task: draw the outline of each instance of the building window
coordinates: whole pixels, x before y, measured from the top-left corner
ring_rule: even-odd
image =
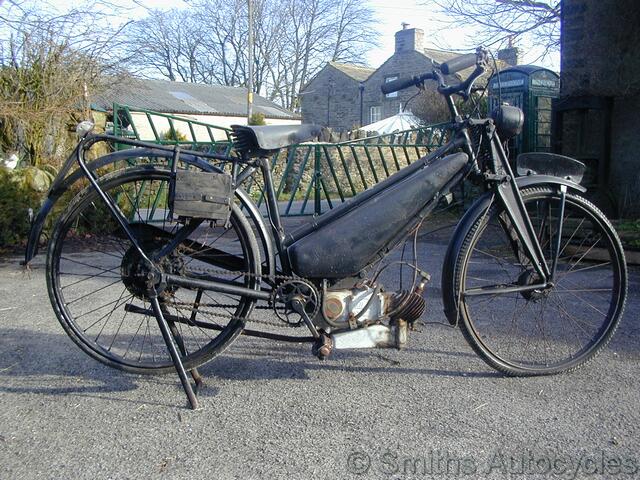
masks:
[[[385,83],[387,83],[398,79],[398,76],[396,75],[392,76],[389,76],[385,77]],[[387,94],[386,93],[386,98],[394,98],[398,96],[398,91]]]
[[[368,123],[374,123],[380,121],[382,118],[381,112],[381,106],[371,106],[370,109],[370,122]]]

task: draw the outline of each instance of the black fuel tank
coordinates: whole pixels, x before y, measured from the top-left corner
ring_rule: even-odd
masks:
[[[433,198],[468,162],[468,156],[464,153],[457,153],[430,161],[424,158],[403,169],[377,185],[324,214],[295,232],[287,240],[287,252],[293,271],[302,277],[311,278],[345,278],[356,274],[376,259],[377,254],[398,238],[398,234],[414,224],[416,216],[431,202]]]

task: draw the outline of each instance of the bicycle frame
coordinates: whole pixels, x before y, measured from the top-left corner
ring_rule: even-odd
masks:
[[[553,271],[547,264],[519,193],[522,183],[514,176],[503,148],[491,122],[484,121],[491,131],[489,135],[492,159],[491,174],[484,174],[485,188],[495,194],[504,205],[524,250],[541,279],[540,284],[517,287],[505,287],[515,291],[535,289],[547,284]],[[273,257],[268,259],[269,265],[275,265],[275,255],[277,255],[285,275],[293,274],[287,253],[287,247],[303,236],[328,224],[333,218],[328,214],[323,215],[292,235],[285,232],[279,212],[275,189],[268,158],[262,158],[248,164],[242,171],[238,171],[238,159],[221,155],[185,151],[184,154],[223,161],[234,162],[233,173],[236,185],[240,185],[258,169],[263,177],[268,219],[271,227],[270,238],[275,248],[266,252]],[[465,169],[450,178],[446,185],[429,203],[421,214],[423,219],[451,189],[470,174],[478,175],[477,160],[473,151],[465,123],[461,120],[457,126],[457,135],[450,141],[419,161],[426,163],[441,158],[455,151],[465,151],[470,159]],[[140,246],[125,217],[100,188],[97,178],[85,161],[84,154],[95,142],[106,140],[121,141],[115,137],[95,135],[82,140],[74,152],[80,170],[89,181],[143,259],[151,266],[158,258],[149,258]],[[268,301],[271,295],[269,291],[255,289],[199,278],[191,278],[161,273],[161,280],[167,284],[191,288],[198,288],[245,296],[258,300]],[[202,221],[193,220],[184,226],[161,253],[168,254],[196,228]],[[581,190],[585,190],[575,183],[555,177],[549,178],[538,178],[522,177],[528,179],[528,183],[559,183]],[[365,191],[351,200],[351,210],[362,208],[371,195],[371,191]],[[181,153],[180,148],[173,148],[172,164],[179,161]],[[504,287],[491,290],[486,289],[477,294],[505,293]],[[136,146],[158,149],[157,146],[137,141],[129,141]],[[393,238],[396,243],[405,238],[409,232],[410,227]],[[61,172],[62,179],[71,166],[67,163]],[[455,105],[451,102],[450,107],[456,114]],[[399,179],[403,179],[402,171],[397,174]]]
[[[279,213],[278,205],[269,162],[268,158],[261,158],[259,162],[259,168],[264,180],[267,211],[273,239],[276,246],[275,250],[285,275],[290,275],[294,273],[288,254],[288,248],[297,241],[339,219],[335,209],[317,217],[304,226],[291,233],[285,232]],[[419,160],[414,164],[414,168],[431,162],[457,150],[463,145],[463,139],[458,137]],[[361,193],[350,200],[348,212],[357,212],[359,208],[366,208],[365,204],[376,193],[374,188]],[[451,187],[467,174],[470,167],[469,165],[465,171],[452,177],[455,181],[448,180],[446,187],[435,196],[430,202],[431,208],[435,207],[439,199],[447,193]],[[390,187],[406,178],[407,173],[412,167],[407,167],[396,174],[394,183],[389,184]],[[399,232],[399,237],[403,237],[405,232]]]
[[[44,218],[64,187],[84,175],[132,245],[125,255],[136,255],[136,293],[151,306],[124,305],[124,311],[154,316],[192,408],[199,404],[182,361],[188,354],[176,324],[187,320],[179,315],[173,316],[166,307],[166,299],[179,287],[197,291],[188,321],[199,327],[200,297],[205,290],[247,298],[242,312],[230,317],[234,322],[223,347],[242,331],[256,301],[264,301],[274,308],[277,304],[298,314],[311,333],[311,337],[287,336],[252,330],[250,334],[266,338],[314,343],[314,354],[323,359],[334,348],[402,347],[406,341],[408,327],[424,313],[423,289],[429,277],[415,265],[411,265],[424,279],[405,295],[416,296],[422,307],[414,315],[415,305],[399,314],[408,302],[397,299],[406,293],[383,290],[377,275],[366,275],[366,270],[408,238],[450,190],[469,177],[481,184],[485,191],[461,219],[449,243],[443,266],[442,292],[446,316],[452,324],[457,323],[462,298],[490,295],[552,290],[561,247],[567,189],[586,190],[567,178],[538,173],[516,178],[492,118],[476,120],[459,116],[452,94],[468,97],[475,79],[484,72],[479,55],[451,62],[460,69],[470,61],[476,62],[476,71],[460,85],[448,87],[438,71],[408,80],[389,82],[397,90],[431,79],[440,81],[438,91],[444,95],[452,117],[453,137],[448,143],[365,191],[291,233],[286,232],[279,212],[277,195],[268,155],[275,147],[285,145],[291,134],[282,135],[281,130],[271,131],[273,142],[249,141],[234,130],[238,158],[167,147],[105,135],[90,135],[82,139],[56,178],[30,237],[26,260],[33,256]],[[181,217],[170,233],[164,227],[150,226],[154,235],[161,233],[162,243],[146,244],[135,222],[130,223],[116,201],[103,190],[95,169],[110,161],[86,163],[85,154],[99,140],[124,143],[150,153],[161,152],[172,172],[157,172],[175,193],[177,164],[181,161],[205,171],[222,171],[206,160],[230,162],[234,193],[224,192],[223,201],[238,197],[259,229],[268,267],[260,266],[259,246],[250,234],[250,227],[241,219],[249,250],[248,263],[225,250],[198,243],[191,252],[214,251],[198,259],[227,271],[176,268],[164,266],[162,260],[184,244],[189,247],[190,237],[206,219]],[[477,233],[484,234],[484,219],[491,212],[507,235],[507,252],[515,254],[515,264],[525,269],[526,279],[514,281],[510,275],[473,288],[464,287],[465,277],[456,277],[456,272],[465,274]],[[533,185],[551,185],[558,190],[550,194],[559,199],[559,216],[554,230],[549,219],[549,263],[528,212],[520,190]],[[330,322],[324,310],[318,314],[329,294],[352,295],[364,288],[369,298],[358,314],[349,306],[338,322]],[[257,172],[262,175],[269,228],[262,220],[258,209],[240,185]],[[54,235],[49,261],[62,259],[58,238],[67,221],[64,216]],[[124,173],[123,177],[147,180],[147,172],[143,168]],[[202,381],[194,363],[189,363],[197,388]],[[373,300],[379,302],[368,317],[359,318]],[[285,289],[297,284],[307,285],[308,292],[297,287],[290,296]],[[224,229],[238,220],[239,210],[232,202],[233,219]],[[122,179],[119,173],[104,183],[105,188]],[[171,193],[163,208],[173,209]],[[51,270],[56,286],[58,281],[55,263]],[[220,280],[227,273],[233,273],[235,280]],[[75,160],[80,168],[68,175]],[[217,324],[202,328],[225,329]],[[69,321],[58,316],[66,329]],[[123,260],[111,270],[126,266]],[[497,202],[499,210],[488,210]],[[62,302],[55,291],[57,306]],[[200,198],[205,192],[194,189]],[[505,123],[497,122],[503,132]],[[518,126],[505,134],[511,136]],[[561,167],[556,174],[565,175]],[[280,271],[274,271],[279,260]]]

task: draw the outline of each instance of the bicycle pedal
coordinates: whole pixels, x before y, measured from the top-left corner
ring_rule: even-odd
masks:
[[[327,358],[331,353],[333,349],[333,342],[330,336],[322,333],[318,339],[315,342],[312,348],[312,352],[319,360],[323,360]]]

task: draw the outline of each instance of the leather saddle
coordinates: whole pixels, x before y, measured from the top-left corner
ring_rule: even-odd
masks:
[[[311,140],[319,136],[321,132],[321,127],[316,125],[308,124],[303,125],[287,125],[255,126],[231,125],[232,131],[231,135],[233,140],[235,150],[243,156],[265,156],[281,148]]]

